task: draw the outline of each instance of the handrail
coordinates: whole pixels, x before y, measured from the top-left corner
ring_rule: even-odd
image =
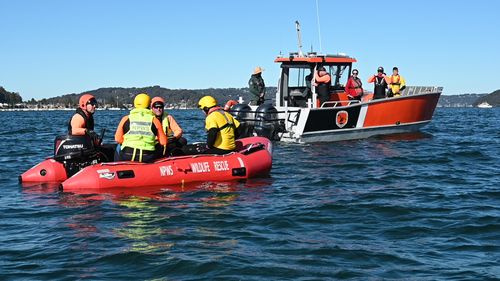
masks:
[[[407,96],[421,94],[438,92],[442,92],[443,88],[444,87],[430,86],[409,86],[405,88],[401,93],[402,96]]]
[[[339,101],[327,101],[322,103],[320,107],[320,108],[324,108],[326,106],[324,105],[334,104],[333,107],[335,107],[340,103],[342,106],[342,103],[347,103],[346,107],[347,106],[351,106],[349,105],[356,103],[360,103],[360,101],[358,100],[341,100]]]

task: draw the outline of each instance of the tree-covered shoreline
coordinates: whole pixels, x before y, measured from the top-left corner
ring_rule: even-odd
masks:
[[[139,93],[148,93],[151,97],[160,96],[166,100],[167,107],[176,108],[195,108],[199,99],[203,96],[208,95],[214,96],[222,106],[229,99],[238,100],[240,96],[245,101],[250,101],[252,96],[248,88],[219,88],[197,89],[169,89],[158,86],[154,86],[138,88],[108,87],[91,90],[80,93],[74,93],[37,100],[33,99],[24,102],[19,93],[9,92],[0,86],[0,108],[72,108],[76,107],[79,97],[85,93],[90,93],[96,97],[101,107],[108,108],[130,108],[134,97]],[[474,94],[442,95],[437,106],[444,107],[472,107],[477,105],[482,102],[487,102],[493,106],[500,106],[500,89],[489,94]],[[267,87],[266,91],[268,99],[273,99],[276,91],[277,87]]]

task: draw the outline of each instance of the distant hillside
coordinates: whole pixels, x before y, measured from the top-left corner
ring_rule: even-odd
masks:
[[[481,97],[476,100],[473,104],[473,106],[476,106],[481,103],[486,102],[491,105],[495,107],[499,107],[500,105],[500,90],[497,90],[487,95]]]
[[[96,96],[101,106],[106,105],[110,107],[121,107],[132,104],[134,96],[139,93],[144,92],[148,93],[151,97],[156,96],[160,96],[164,98],[169,106],[179,107],[178,106],[194,108],[201,97],[207,95],[213,95],[222,106],[227,100],[232,99],[237,100],[240,96],[246,101],[252,100],[252,96],[247,88],[228,88],[190,89],[169,89],[158,86],[140,88],[129,88],[115,87],[101,88],[80,93],[75,93],[49,98],[45,98],[37,101],[33,99],[24,102],[33,105],[56,105],[62,107],[76,107],[78,99],[83,93],[90,93]],[[438,103],[438,107],[470,107],[474,106],[485,101],[494,106],[500,106],[500,89],[490,94],[471,94],[449,95],[442,95]],[[17,103],[21,103],[22,99],[19,94],[6,91],[3,87],[0,87],[0,106],[7,106],[11,107]],[[274,98],[277,87],[267,87],[267,98]]]
[[[460,95],[441,95],[441,96],[438,103],[438,107],[472,107],[475,102],[479,99],[487,95],[485,94],[462,94]]]
[[[187,89],[169,89],[158,86],[141,88],[126,88],[114,87],[97,89],[83,92],[93,94],[100,104],[106,104],[113,106],[121,107],[124,105],[133,103],[133,98],[139,93],[148,93],[151,97],[160,96],[164,98],[167,104],[173,105],[177,105],[181,104],[187,107],[196,107],[198,100],[202,97],[206,95],[214,96],[221,105],[225,104],[226,100],[233,99],[237,100],[241,95],[245,101],[250,100],[252,96],[247,88],[229,88],[219,89],[215,88],[191,90]],[[44,99],[37,101],[31,101],[28,103],[49,104],[59,104],[67,106],[76,106],[79,96],[84,93],[77,94],[73,93],[56,97]],[[267,97],[273,97],[277,87],[267,87]]]
[[[14,104],[23,102],[21,96],[17,93],[7,91],[2,87],[0,85],[0,106],[2,106],[5,104],[8,106],[14,105]]]

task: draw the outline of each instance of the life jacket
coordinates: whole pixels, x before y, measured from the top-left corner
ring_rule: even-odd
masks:
[[[156,118],[150,109],[138,109],[136,108],[131,111],[129,115],[129,131],[123,136],[124,140],[122,144],[122,148],[127,147],[139,149],[149,151],[155,151],[155,143],[156,137],[154,133],[151,128],[153,124],[153,118]]]
[[[324,97],[327,99],[329,99],[330,92],[330,88],[331,78],[330,81],[325,83],[319,82],[317,84],[316,88],[316,92],[320,97]],[[329,75],[328,73],[327,75]]]
[[[375,86],[383,86],[387,85],[386,80],[385,82],[385,77],[375,76]]]
[[[168,116],[170,115],[166,112],[165,111],[161,117],[162,127],[168,139],[168,137],[170,137],[174,136],[174,134],[170,127],[169,120]]]
[[[355,86],[354,87],[356,95],[358,96],[363,94],[362,84],[361,79],[357,78],[358,77],[354,78],[353,76],[352,80]]]
[[[374,97],[378,98],[385,97],[385,92],[387,87],[387,83],[385,79],[385,77],[382,77],[377,75],[376,77],[375,75],[374,86]]]
[[[400,75],[392,75],[391,78],[391,85],[390,85],[392,93],[395,94],[400,94],[401,82],[400,84],[401,79]]]
[[[398,85],[399,87],[400,83],[400,77],[398,74],[397,76],[393,75],[391,77],[391,84],[394,85]],[[395,82],[394,77],[396,77],[397,78]]]
[[[228,113],[219,108],[219,109],[214,110],[207,115],[207,120],[213,118],[218,127],[216,128],[219,132],[215,141],[214,146],[216,148],[226,150],[233,150],[236,148],[235,139],[235,132],[236,128],[235,121],[232,116]],[[221,124],[221,118],[216,116],[222,116],[223,119],[225,124]],[[205,128],[208,130],[213,128]]]
[[[81,108],[77,108],[75,114],[78,114],[82,116],[84,120],[85,124],[85,128],[88,130],[94,130],[94,122],[93,115],[91,114],[87,115]],[[71,135],[72,131],[71,121],[74,114],[70,119],[68,123],[68,135]]]

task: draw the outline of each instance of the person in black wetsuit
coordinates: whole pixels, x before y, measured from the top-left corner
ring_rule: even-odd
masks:
[[[386,89],[388,88],[388,84],[386,75],[384,71],[383,67],[378,67],[377,72],[377,74],[372,76],[368,79],[368,83],[374,83],[374,94],[373,99],[378,99],[385,98],[386,96]]]

